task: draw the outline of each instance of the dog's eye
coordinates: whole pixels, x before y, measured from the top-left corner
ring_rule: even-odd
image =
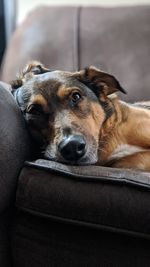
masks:
[[[42,107],[40,105],[36,104],[31,104],[27,110],[27,114],[28,113],[35,115],[41,115],[39,114],[43,113]]]
[[[71,96],[72,102],[75,103],[79,102],[79,101],[81,98],[82,97],[80,93],[78,92],[73,92]]]

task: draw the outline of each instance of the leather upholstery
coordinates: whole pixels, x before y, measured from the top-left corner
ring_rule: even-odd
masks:
[[[112,8],[90,7],[40,7],[31,12],[23,23],[16,31],[10,43],[5,55],[2,74],[2,80],[8,82],[15,77],[16,73],[30,60],[39,60],[49,67],[53,69],[76,70],[92,64],[105,70],[115,75],[129,94],[126,96],[120,96],[127,101],[145,100],[149,99],[149,95],[150,75],[149,76],[150,62],[149,58],[150,50],[150,15],[150,6],[137,6],[135,7],[122,7]],[[15,61],[13,55],[16,54]]]

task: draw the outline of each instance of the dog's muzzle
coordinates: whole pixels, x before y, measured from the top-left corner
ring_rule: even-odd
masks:
[[[81,135],[71,135],[66,137],[59,143],[58,148],[58,149],[61,155],[65,160],[70,161],[77,161],[85,155],[86,151],[86,143],[84,139]]]

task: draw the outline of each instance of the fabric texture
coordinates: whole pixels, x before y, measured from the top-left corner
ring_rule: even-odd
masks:
[[[5,267],[10,266],[11,261],[10,238],[10,231],[12,219],[12,211],[14,207],[16,190],[17,182],[17,178],[25,160],[29,152],[29,143],[28,136],[22,116],[20,111],[16,104],[14,99],[9,90],[9,85],[0,82],[0,265]]]
[[[107,168],[92,166],[76,167],[40,160],[33,162],[29,162],[22,168],[29,147],[27,134],[22,116],[9,92],[1,84],[0,93],[0,146],[1,150],[0,165],[0,194],[1,198],[0,205],[0,266],[10,267],[10,250],[12,254],[13,266],[18,267],[84,267],[150,267],[150,228],[149,224],[150,218],[149,212],[150,208],[150,177],[149,173]],[[94,7],[47,7],[43,6],[30,13],[23,23],[16,30],[5,53],[2,70],[2,80],[8,82],[15,77],[16,73],[30,60],[39,60],[50,68],[74,71],[89,65],[94,65],[115,75],[129,94],[123,98],[127,101],[148,100],[149,96],[150,74],[149,76],[150,62],[149,58],[150,50],[150,6],[108,8]],[[17,179],[21,170],[18,184],[16,198],[16,205],[13,223],[10,229]],[[11,229],[11,251],[10,248],[10,231]]]
[[[57,266],[90,266],[94,267],[103,266],[119,267],[138,266],[147,267],[150,263],[150,246],[149,242],[150,234],[149,220],[150,198],[150,177],[149,173],[144,173],[128,171],[114,170],[101,167],[87,166],[85,172],[85,167],[74,167],[43,160],[37,160],[39,161],[27,163],[20,175],[17,193],[16,204],[17,209],[15,226],[14,227],[12,247],[13,251],[13,260],[16,267],[22,266],[26,267],[31,265],[40,267]],[[143,183],[139,182],[143,179]]]

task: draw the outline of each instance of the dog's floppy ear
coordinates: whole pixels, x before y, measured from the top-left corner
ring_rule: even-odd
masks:
[[[90,66],[90,67],[75,73],[74,76],[81,82],[87,85],[98,97],[103,94],[105,96],[112,94],[118,91],[122,92],[122,93],[126,94],[126,91],[122,88],[120,84],[115,77],[94,67],[95,66]]]
[[[48,72],[50,72],[50,69],[48,69],[41,63],[37,61],[33,61],[31,62],[25,67],[23,71],[23,75],[26,75],[27,73],[31,73],[35,75],[42,74]]]
[[[52,70],[45,68],[43,64],[37,61],[33,61],[26,65],[26,66],[18,75],[17,73],[17,77],[16,80],[14,80],[10,82],[12,89],[12,91],[20,87],[24,84],[24,82],[28,80],[32,77],[33,77],[33,75],[43,74],[44,73],[49,72]]]

